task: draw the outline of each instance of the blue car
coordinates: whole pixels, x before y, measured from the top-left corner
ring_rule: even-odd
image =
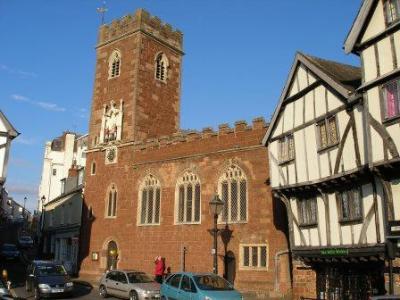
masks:
[[[182,272],[170,275],[163,283],[160,290],[161,299],[166,300],[170,299],[183,300],[220,300],[224,299],[235,300],[242,300],[243,298],[241,294],[233,288],[231,284],[223,278],[217,275],[210,273],[198,273]]]

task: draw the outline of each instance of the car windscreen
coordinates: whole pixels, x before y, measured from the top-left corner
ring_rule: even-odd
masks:
[[[145,273],[141,272],[129,272],[127,274],[129,282],[130,283],[149,283],[154,282],[153,278],[149,275]]]
[[[40,265],[36,267],[36,271],[38,276],[53,276],[66,275],[67,273],[64,268],[63,265]]]
[[[214,275],[196,275],[194,276],[193,277],[195,282],[199,289],[204,290],[214,290],[218,291],[227,290],[233,290],[233,288],[231,284],[221,277]]]
[[[8,251],[13,251],[17,250],[17,247],[14,245],[4,245],[3,244],[2,249]]]
[[[20,240],[25,241],[32,241],[31,237],[25,236],[26,237],[21,237]]]

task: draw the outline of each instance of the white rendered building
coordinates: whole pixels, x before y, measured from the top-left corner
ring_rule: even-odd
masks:
[[[87,135],[80,135],[70,132],[65,132],[62,136],[58,137],[53,140],[46,143],[45,149],[41,182],[39,188],[38,210],[42,211],[42,205],[47,203],[52,200],[61,195],[62,191],[62,179],[67,178],[69,169],[74,165],[77,167],[85,167],[86,161]]]

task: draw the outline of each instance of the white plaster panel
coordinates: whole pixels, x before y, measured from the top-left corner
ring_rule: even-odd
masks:
[[[300,67],[298,68],[297,77],[299,82],[300,90],[300,91],[304,89],[308,86],[307,79],[307,75],[306,71],[304,67]]]
[[[360,238],[362,226],[362,224],[354,224],[353,227],[353,233],[354,239],[353,243],[357,245]]]
[[[399,124],[394,124],[385,128],[387,129],[387,130],[394,142],[398,151],[400,151],[400,129]],[[389,151],[389,156],[391,157],[390,153]]]
[[[269,164],[271,183],[271,187],[275,187],[279,186],[279,174],[278,169],[279,171],[277,152],[278,142],[276,141],[268,145],[269,155]]]
[[[343,105],[343,102],[339,100],[339,98],[329,91],[328,92],[328,110],[331,111]]]
[[[304,97],[301,97],[301,98],[295,101],[294,103],[295,117],[295,121],[294,126],[296,127],[304,123],[303,116],[304,100],[305,102]]]
[[[378,180],[376,184],[377,194],[377,198],[379,214],[380,234],[382,241],[385,240],[384,223],[383,224],[384,217],[383,219],[384,214],[383,205],[383,189]]]
[[[317,149],[315,129],[315,125],[310,125],[303,130],[305,130],[306,140],[305,138],[307,153],[307,159],[309,174],[309,180],[315,180],[319,178],[319,168],[317,159]]]
[[[364,34],[361,39],[362,43],[363,42],[371,38],[385,30],[385,24],[384,11],[382,3],[382,1],[378,1],[378,3],[368,24]]]
[[[321,152],[320,151],[319,156],[321,171],[321,178],[324,178],[329,176],[330,174],[329,169],[329,165],[328,154],[325,150],[325,152]]]
[[[363,63],[364,65],[365,82],[367,82],[376,78],[377,76],[377,72],[375,55],[374,48],[375,47],[371,46],[367,48],[362,52]]]
[[[398,179],[391,181],[391,186],[393,197],[394,215],[395,220],[400,220],[400,180]]]
[[[291,86],[290,86],[288,95],[291,96],[292,96],[298,93],[299,91],[298,89],[296,79],[297,81],[297,77],[298,67],[297,69],[294,76],[292,78]]]
[[[342,233],[342,239],[343,245],[350,245],[352,244],[351,237],[351,225],[342,225],[340,226]]]
[[[311,236],[311,246],[318,246],[320,245],[319,240],[318,229],[316,228],[311,228],[310,232]]]
[[[287,165],[288,169],[288,175],[289,173],[288,182],[290,184],[294,184],[296,183],[295,164],[296,163],[292,163]]]
[[[336,199],[334,194],[330,194],[328,195],[329,207],[330,226],[331,240],[331,244],[334,245],[340,245],[340,233],[339,235],[340,226],[338,220],[338,216],[337,211],[338,213]]]
[[[318,219],[318,225],[320,233],[321,239],[320,243],[321,243],[322,246],[327,246],[326,227],[327,226],[326,221],[325,208],[324,203],[321,197],[317,197],[317,201]]]
[[[381,107],[381,103],[380,96],[379,87],[375,87],[369,90],[368,91],[368,103],[369,111],[374,118],[379,122],[382,122]]]
[[[387,37],[377,43],[379,58],[380,74],[382,75],[387,73],[393,70],[394,69],[393,62],[391,47],[390,39],[391,38]]]
[[[372,207],[373,210],[373,191],[372,186],[373,185],[369,184],[368,185],[364,185],[362,186],[363,204],[363,213],[364,221],[365,223],[365,218]],[[367,228],[366,235],[366,239],[365,243],[369,244],[374,243],[375,243],[377,239],[375,221],[375,215],[373,215],[371,220]]]
[[[304,237],[305,241],[305,245],[307,246],[311,246],[310,244],[310,240],[309,229],[307,228],[303,228],[301,229],[300,229]]]
[[[373,162],[377,162],[382,160],[384,159],[383,142],[379,134],[371,127],[371,133],[372,153],[372,158]]]
[[[296,157],[295,162],[297,165],[297,170],[298,182],[302,182],[307,181],[307,172],[306,167],[307,159],[305,155],[305,146],[306,148],[305,142],[303,138],[303,130],[299,130],[301,131],[296,131],[294,134],[295,144],[296,150],[295,148]]]
[[[335,166],[335,165],[338,152],[338,147],[336,147],[329,151],[331,159],[330,164],[331,162],[331,168],[333,174]],[[339,171],[340,173],[340,169],[339,167]]]
[[[310,85],[314,83],[315,81],[316,83],[316,79],[309,71],[308,73],[308,81]]]
[[[394,38],[395,50],[397,61],[398,67],[400,63],[400,31],[396,31],[394,34]]]
[[[367,151],[366,151],[368,146],[366,143],[366,139],[364,138],[367,133],[366,134],[366,129],[363,122],[363,113],[362,111],[363,109],[361,105],[357,105],[354,110],[354,114],[356,130],[359,146],[360,152],[361,164],[365,164],[367,161]]]
[[[280,113],[277,119],[275,127],[271,135],[271,137],[275,137],[283,133],[283,122],[284,108],[283,108]]]
[[[314,119],[314,113],[313,92],[311,91],[304,96],[306,108],[305,106],[305,122],[307,122],[313,119]]]
[[[296,226],[294,222],[293,223],[294,240],[294,244],[297,246],[301,246],[301,241],[299,228]],[[297,207],[297,203],[295,199],[291,197],[290,202],[290,203],[294,218],[298,219]]]
[[[323,86],[318,86],[315,90],[315,103],[316,117],[318,117],[326,114],[327,110],[326,104],[325,93],[325,87]]]
[[[293,123],[294,115],[294,103],[292,102],[288,104],[287,104],[284,111],[284,115],[283,132],[286,132],[293,129],[293,127],[294,121]]]

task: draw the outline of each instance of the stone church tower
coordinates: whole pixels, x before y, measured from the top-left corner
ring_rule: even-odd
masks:
[[[108,25],[103,25],[100,29],[98,41],[95,82],[89,133],[91,147],[95,147],[100,144],[106,144],[114,141],[123,143],[172,134],[179,130],[179,115],[181,80],[182,46],[182,32],[172,30],[170,25],[161,23],[160,19],[151,16],[145,11],[140,9],[132,16],[127,16]]]

